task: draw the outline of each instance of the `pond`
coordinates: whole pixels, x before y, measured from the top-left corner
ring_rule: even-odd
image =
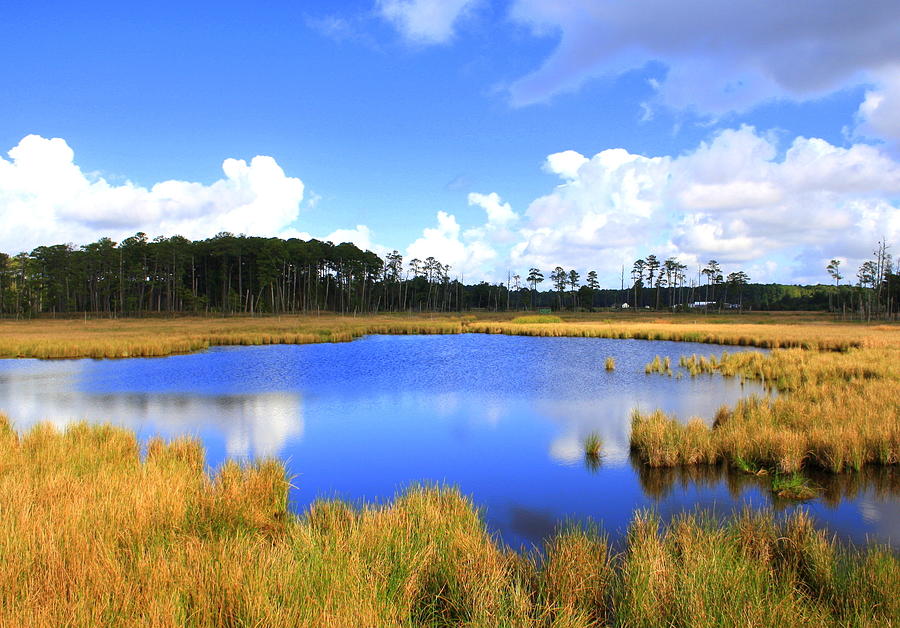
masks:
[[[754,478],[707,467],[661,470],[646,468],[629,455],[630,410],[660,408],[686,419],[694,415],[710,420],[718,407],[752,394],[766,394],[759,384],[716,376],[676,377],[644,374],[644,366],[657,355],[671,357],[674,366],[681,355],[733,353],[741,348],[659,341],[525,337],[469,334],[446,336],[369,336],[350,343],[214,348],[201,353],[162,358],[117,360],[0,360],[0,406],[21,430],[43,420],[62,426],[72,421],[109,422],[135,429],[141,438],[192,434],[203,440],[210,466],[229,458],[278,457],[284,461],[295,486],[289,498],[298,513],[318,497],[338,497],[353,501],[388,501],[402,488],[420,480],[455,484],[482,508],[489,527],[513,547],[538,545],[562,520],[596,520],[614,539],[620,538],[635,509],[653,507],[665,517],[700,506],[725,516],[746,504],[759,508],[791,509],[797,506],[773,499],[766,487]],[[825,489],[823,497],[806,505],[819,522],[844,539],[863,543],[867,538],[896,544],[900,538],[900,482],[894,469],[867,469],[863,473],[815,478]],[[603,436],[605,454],[598,465],[586,464],[581,439],[594,430]],[[606,357],[615,357],[616,370],[604,370]]]

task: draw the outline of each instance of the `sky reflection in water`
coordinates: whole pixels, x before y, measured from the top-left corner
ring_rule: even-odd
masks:
[[[666,516],[702,505],[725,515],[745,503],[788,510],[793,506],[774,502],[758,481],[708,468],[647,470],[628,456],[629,415],[632,408],[662,408],[681,417],[710,417],[720,405],[763,391],[758,385],[720,377],[676,378],[644,374],[643,366],[655,356],[706,355],[739,348],[655,341],[462,335],[458,336],[372,336],[347,344],[216,348],[200,354],[153,359],[56,361],[0,360],[0,406],[22,430],[44,419],[61,426],[73,420],[106,421],[136,429],[140,436],[193,434],[203,439],[211,466],[228,457],[276,456],[284,459],[297,487],[290,497],[298,510],[322,495],[356,500],[388,500],[402,487],[420,480],[455,483],[484,509],[489,526],[511,545],[539,543],[564,518],[600,520],[613,537],[622,533],[635,508],[654,507]],[[900,534],[900,483],[894,470],[872,469],[849,477],[818,477],[827,492],[809,507],[815,516],[843,537],[862,542],[867,536],[896,543]],[[580,440],[593,430],[603,435],[605,455],[598,466],[586,464]],[[616,371],[606,373],[602,364],[607,355],[616,357]]]

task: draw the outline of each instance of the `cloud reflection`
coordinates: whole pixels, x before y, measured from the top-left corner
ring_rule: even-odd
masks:
[[[231,457],[277,457],[289,441],[300,441],[304,432],[302,397],[298,393],[273,392],[233,395],[207,395],[167,393],[89,394],[75,390],[73,384],[81,369],[81,362],[67,361],[55,363],[41,363],[20,372],[11,371],[0,374],[0,409],[8,414],[18,429],[24,431],[38,423],[48,422],[60,428],[77,421],[106,422],[131,429],[143,435],[150,433],[171,437],[185,434],[200,435],[211,431],[220,435],[224,442],[226,454]]]

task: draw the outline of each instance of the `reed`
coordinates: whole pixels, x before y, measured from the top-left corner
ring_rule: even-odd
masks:
[[[654,513],[638,513],[631,525],[623,553],[613,553],[605,536],[594,527],[567,526],[548,540],[542,554],[513,552],[494,541],[471,501],[452,488],[414,485],[389,504],[352,507],[340,501],[317,501],[301,516],[287,510],[288,480],[279,462],[227,463],[215,473],[204,468],[202,447],[194,440],[150,440],[143,452],[133,432],[106,426],[73,425],[62,432],[44,424],[20,435],[0,416],[0,626],[93,625],[232,626],[543,625],[565,626],[628,625],[887,625],[900,614],[900,559],[887,548],[845,548],[815,529],[804,512],[779,521],[768,514],[744,512],[722,522],[700,512],[665,524]]]
[[[900,460],[900,374],[898,347],[852,349],[843,353],[810,351],[797,349],[775,351],[770,356],[752,352],[705,357],[692,356],[681,360],[680,365],[693,375],[711,373],[756,380],[784,393],[777,397],[751,397],[738,402],[734,408],[720,408],[711,428],[697,421],[686,424],[660,413],[637,416],[632,423],[632,446],[649,465],[660,466],[706,462],[749,460],[782,474],[791,475],[803,469],[818,468],[834,472],[857,471],[867,464],[896,465]],[[654,360],[647,369],[662,369],[662,361]]]
[[[596,432],[591,432],[585,437],[583,445],[584,447],[585,455],[593,457],[599,457],[601,453],[603,445],[602,437]]]
[[[552,315],[531,315],[527,316],[520,316],[512,319],[509,323],[516,324],[548,324],[561,323],[563,322],[560,317]]]
[[[787,499],[804,501],[812,499],[818,496],[819,492],[818,488],[809,479],[798,473],[785,474],[787,475],[776,473],[771,476],[771,489],[774,494],[780,497]]]
[[[605,370],[610,372],[615,370],[616,366],[614,357],[610,356],[605,359]]]
[[[697,342],[770,348],[800,348],[830,351],[846,351],[853,348],[900,347],[900,327],[892,325],[869,326],[835,323],[821,317],[794,314],[757,316],[722,318],[687,315],[648,318],[603,313],[603,317],[583,315],[549,316],[555,324],[530,324],[507,314],[443,315],[415,314],[343,315],[312,314],[257,317],[188,317],[132,319],[77,319],[0,320],[0,357],[87,358],[151,357],[198,351],[216,345],[294,344],[348,341],[366,334],[498,333],[558,337],[624,338]],[[519,319],[546,318],[542,314]]]

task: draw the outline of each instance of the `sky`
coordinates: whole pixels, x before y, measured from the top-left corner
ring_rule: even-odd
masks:
[[[900,4],[894,0],[730,0],[358,0],[343,2],[67,2],[3,2],[0,11],[0,251],[14,253],[47,244],[85,244],[107,235],[117,241],[136,232],[201,239],[223,232],[352,242],[382,255],[396,248],[407,260],[434,256],[467,281],[506,281],[508,273],[527,274],[529,267],[596,270],[604,287],[619,287],[621,269],[647,254],[676,257],[692,269],[715,258],[726,272],[745,270],[754,282],[829,282],[825,266],[832,257],[844,261],[848,279],[881,239],[900,246]]]

